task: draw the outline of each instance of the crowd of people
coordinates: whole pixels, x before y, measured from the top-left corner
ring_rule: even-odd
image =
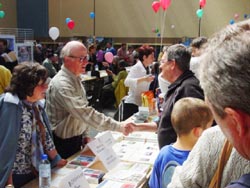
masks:
[[[246,20],[226,27],[210,38],[200,37],[194,39],[189,48],[181,44],[175,44],[164,48],[158,58],[159,62],[155,63],[155,49],[148,45],[141,45],[134,54],[133,50],[127,51],[126,44],[122,44],[120,48],[116,50],[111,43],[107,43],[107,50],[102,50],[99,46],[91,45],[87,47],[79,41],[71,41],[60,47],[59,54],[50,49],[46,50],[46,59],[40,58],[38,63],[30,62],[24,62],[17,65],[17,62],[5,62],[4,56],[0,56],[1,93],[0,98],[0,153],[5,155],[0,155],[0,188],[12,183],[16,187],[20,187],[36,177],[39,158],[43,153],[47,153],[52,166],[63,166],[67,164],[67,158],[81,150],[85,144],[92,140],[88,129],[92,127],[100,131],[107,130],[119,131],[126,135],[134,131],[153,131],[157,133],[160,152],[155,162],[149,182],[149,188],[166,187],[170,188],[193,187],[225,187],[229,188],[240,187],[250,187],[250,101],[247,94],[250,89],[250,21]],[[129,89],[123,105],[123,118],[120,122],[99,112],[89,104],[81,76],[88,71],[94,72],[102,69],[106,70],[110,77],[110,81],[103,87],[102,92],[104,100],[110,97],[111,104],[115,103],[115,90],[120,82]],[[125,120],[137,112],[142,103],[141,94],[149,90],[153,85],[159,87],[164,97],[158,120],[154,122],[136,123]],[[5,41],[0,40],[0,54],[9,53]],[[113,62],[105,62],[105,55],[108,51],[114,55]],[[132,65],[129,72],[124,68],[128,65]],[[155,71],[150,72],[153,66]],[[45,103],[40,101],[45,98]]]

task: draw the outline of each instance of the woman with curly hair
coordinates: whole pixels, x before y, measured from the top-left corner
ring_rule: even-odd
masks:
[[[38,165],[42,154],[47,154],[51,162],[51,167],[56,165],[63,166],[68,162],[61,158],[58,154],[55,148],[49,123],[47,117],[40,100],[44,99],[48,84],[48,74],[46,68],[37,63],[24,62],[15,67],[13,73],[10,85],[0,97],[0,130],[1,128],[0,137],[0,187],[3,187],[8,184],[13,184],[15,188],[20,187],[36,177],[38,173]]]

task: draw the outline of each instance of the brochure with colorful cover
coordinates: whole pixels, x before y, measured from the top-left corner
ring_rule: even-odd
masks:
[[[92,165],[95,161],[96,157],[94,156],[82,155],[80,155],[78,156],[69,162],[66,166],[66,167],[71,168],[75,168],[79,166],[82,167],[88,167]]]

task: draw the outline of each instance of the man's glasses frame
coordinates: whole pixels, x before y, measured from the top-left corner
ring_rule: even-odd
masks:
[[[160,64],[164,64],[169,62],[173,62],[175,60],[171,59],[161,59],[160,62]]]
[[[67,57],[78,59],[81,61],[79,62],[83,62],[87,61],[87,56],[82,57],[72,56],[73,55]]]

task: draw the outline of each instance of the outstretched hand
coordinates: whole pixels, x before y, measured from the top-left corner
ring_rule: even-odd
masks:
[[[63,159],[62,159],[58,161],[57,166],[58,167],[62,167],[66,165],[67,164],[67,160]]]
[[[121,126],[122,132],[122,133],[126,136],[134,131],[135,127],[135,124],[131,122],[127,123],[126,123]]]

